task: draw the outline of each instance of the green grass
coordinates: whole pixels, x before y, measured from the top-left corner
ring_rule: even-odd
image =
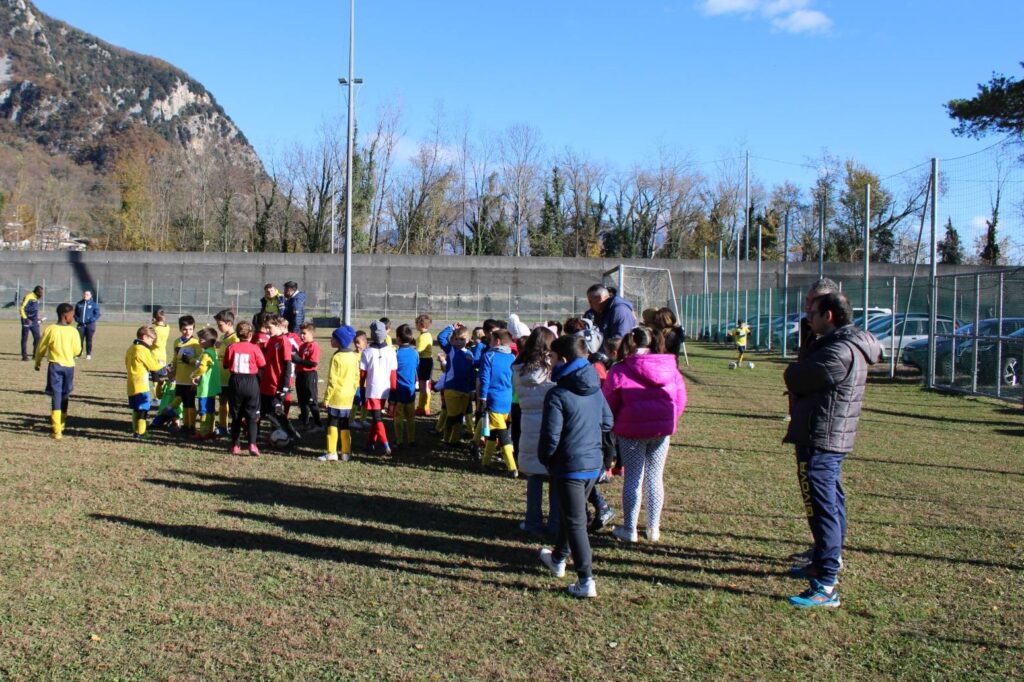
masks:
[[[17,359],[17,326],[7,321],[0,330],[0,620],[0,678],[180,679],[221,678],[508,679],[735,679],[1008,678],[1019,674],[1024,657],[1024,465],[1020,446],[1024,425],[1019,405],[924,393],[912,382],[871,381],[855,453],[844,466],[850,525],[841,584],[843,608],[828,613],[794,611],[783,600],[804,586],[785,577],[786,555],[807,545],[791,447],[782,445],[784,406],[780,361],[758,360],[756,370],[728,371],[725,350],[692,346],[687,378],[690,400],[670,455],[662,544],[620,547],[604,532],[593,540],[600,599],[582,604],[560,594],[567,581],[549,578],[535,562],[537,546],[515,530],[523,508],[524,483],[478,472],[463,456],[430,454],[429,424],[420,424],[421,453],[327,465],[312,461],[321,443],[311,443],[301,457],[268,455],[257,460],[225,457],[224,447],[177,442],[162,432],[145,444],[130,440],[122,361],[131,333],[127,327],[101,326],[95,360],[79,364],[67,435],[59,444],[49,439],[45,376]],[[621,481],[604,489],[619,508]]]

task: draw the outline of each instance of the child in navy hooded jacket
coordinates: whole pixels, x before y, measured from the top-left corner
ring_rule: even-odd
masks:
[[[500,443],[506,467],[513,477],[518,476],[510,428],[510,415],[512,404],[512,367],[515,357],[511,351],[513,340],[511,334],[505,329],[496,329],[492,335],[490,349],[482,356],[480,374],[480,401],[483,414],[481,418],[481,432],[484,418],[486,419],[490,435],[486,437],[486,441],[483,458],[483,466],[488,466],[492,460],[496,447]]]
[[[610,431],[613,426],[612,414],[602,392],[597,372],[587,359],[587,350],[584,340],[564,335],[553,343],[552,351],[560,360],[553,370],[551,379],[557,384],[545,396],[538,450],[539,461],[549,470],[558,495],[561,520],[557,541],[553,551],[542,550],[541,559],[556,576],[564,573],[564,564],[571,551],[579,581],[568,588],[571,595],[579,597],[596,597],[596,588],[592,575],[592,557],[587,530],[587,499],[601,472],[603,465],[602,433]]]

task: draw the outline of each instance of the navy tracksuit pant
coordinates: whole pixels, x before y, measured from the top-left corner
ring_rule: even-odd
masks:
[[[837,581],[841,553],[847,527],[844,491],[841,484],[841,466],[846,455],[842,453],[832,453],[805,446],[796,446],[796,454],[799,480],[803,502],[814,541],[813,565],[817,572],[818,580],[826,585],[834,585]]]

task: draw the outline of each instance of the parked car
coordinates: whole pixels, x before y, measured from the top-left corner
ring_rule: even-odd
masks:
[[[929,315],[925,313],[900,313],[902,314],[875,317],[870,321],[868,329],[881,343],[883,361],[887,360],[892,349],[892,340],[893,322],[895,317],[895,354],[898,363],[904,348],[911,343],[923,339],[927,341],[930,325]],[[950,335],[960,325],[950,317],[938,316],[936,322],[936,334],[941,335]]]
[[[956,366],[962,372],[964,367],[970,368],[972,360],[970,356],[973,352],[973,338],[960,338],[973,336],[975,324],[969,323],[958,327],[951,336],[936,338],[936,373],[941,378],[950,378],[953,368],[953,359],[956,358]],[[924,372],[927,365],[928,349],[928,339],[924,338],[904,345],[901,358],[904,364]],[[991,336],[999,333],[999,318],[989,318],[978,321],[978,335],[982,337]],[[1024,328],[1024,317],[1003,318],[1003,335],[1009,335]]]
[[[1008,335],[1001,345],[1001,354],[999,348],[1000,344],[992,339],[978,340],[978,373],[979,381],[990,384],[996,384],[996,377],[1000,376],[1000,383],[1005,387],[1019,386],[1021,382],[1022,354],[1024,354],[1024,326]],[[970,350],[965,353],[965,359],[974,351]]]

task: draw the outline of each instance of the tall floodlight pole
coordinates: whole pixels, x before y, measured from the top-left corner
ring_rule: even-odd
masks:
[[[745,243],[745,260],[749,262],[750,258],[749,250],[750,248],[750,215],[751,211],[750,198],[750,160],[749,151],[747,151],[745,157],[745,175],[744,198],[745,212],[744,221]]]
[[[723,321],[722,316],[723,282],[723,266],[724,262],[723,253],[723,241],[719,239],[718,252],[718,287],[717,316],[715,332],[716,340],[719,329]]]
[[[871,201],[871,187],[869,183],[865,185],[864,239],[863,298],[863,314],[864,316],[862,328],[867,329],[868,325],[870,283],[870,244],[871,236],[870,223]]]
[[[331,205],[331,242],[330,253],[335,254],[337,250],[337,230],[336,209],[336,205],[334,189],[335,181],[333,174],[330,180],[328,193],[330,197]]]
[[[355,78],[354,74],[355,8],[355,0],[350,0],[349,63],[348,78],[346,84],[348,88],[348,108],[346,170],[346,213],[344,255],[344,274],[342,323],[349,326],[352,322],[352,246],[353,224],[353,165],[354,143],[354,110]]]
[[[939,179],[939,167],[937,158],[933,158],[931,172],[931,210],[930,233],[931,238],[930,249],[930,289],[931,293],[929,305],[929,339],[927,377],[927,385],[933,388],[935,384],[936,340],[935,334],[936,330],[938,301],[937,262],[937,191]],[[975,344],[975,356],[977,353],[977,344]],[[977,334],[977,324],[975,324],[975,334]]]
[[[761,325],[762,309],[761,305],[762,269],[762,258],[761,254],[762,246],[762,225],[760,220],[758,224],[757,241],[757,294],[756,311],[757,319],[755,337],[755,343],[756,347],[760,348]]]
[[[826,207],[824,194],[820,200],[819,231],[819,242],[818,246],[819,250],[818,257],[818,278],[821,279],[824,275],[824,271],[823,267],[824,261],[824,244],[825,222],[825,213]]]
[[[734,309],[735,313],[735,317],[739,318],[740,290],[740,257],[741,243],[737,232],[735,242],[735,289],[734,293],[735,303]]]
[[[784,249],[783,254],[784,258],[783,269],[783,312],[782,335],[782,358],[787,357],[788,345],[788,333],[789,303],[788,297],[789,291],[789,213],[788,210],[785,216],[784,239]]]
[[[700,323],[702,327],[710,327],[710,320],[708,314],[708,300],[709,290],[708,267],[708,251],[706,243],[703,248],[703,284],[702,288],[703,300],[703,305],[701,311],[702,315]],[[698,330],[698,339],[703,329]]]

